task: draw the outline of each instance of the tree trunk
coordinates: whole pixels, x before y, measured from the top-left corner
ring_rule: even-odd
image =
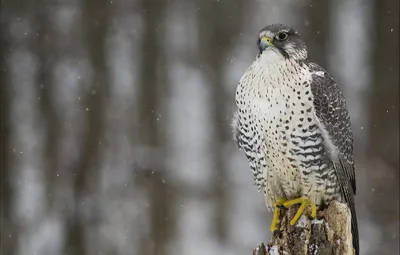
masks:
[[[253,255],[268,255],[287,254],[306,255],[310,254],[317,255],[353,255],[354,251],[352,245],[351,220],[351,212],[346,204],[334,201],[325,210],[320,212],[316,219],[310,221],[306,216],[302,215],[298,222],[294,226],[290,226],[289,222],[293,217],[297,211],[298,207],[292,207],[281,214],[281,225],[279,231],[275,232],[271,240],[267,245],[261,244],[257,249],[253,250]]]

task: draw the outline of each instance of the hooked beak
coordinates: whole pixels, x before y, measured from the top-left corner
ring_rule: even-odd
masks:
[[[265,36],[261,38],[259,47],[260,51],[261,52],[262,52],[267,48],[271,46],[273,46],[272,41],[272,39],[268,37]]]

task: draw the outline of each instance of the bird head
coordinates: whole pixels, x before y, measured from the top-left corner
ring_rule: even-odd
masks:
[[[302,60],[307,58],[307,50],[306,46],[304,42],[300,37],[299,33],[292,28],[282,24],[272,24],[265,27],[259,32],[258,41],[259,52],[258,57],[262,56],[264,52],[269,51],[273,51],[278,54],[282,55],[285,59],[289,59]]]

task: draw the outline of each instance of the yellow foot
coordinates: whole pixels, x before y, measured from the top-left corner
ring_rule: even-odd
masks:
[[[285,201],[285,199],[281,198],[275,202],[273,206],[274,208],[274,212],[272,222],[270,228],[271,232],[273,232],[279,229],[280,219],[280,206],[283,206]]]
[[[301,197],[302,198],[297,198],[292,200],[286,201],[283,204],[283,206],[287,208],[293,205],[297,204],[301,204],[297,212],[293,218],[290,222],[290,225],[295,225],[296,223],[303,213],[307,205],[310,206],[311,210],[311,217],[314,218],[316,217],[317,211],[316,207],[309,199]],[[271,228],[272,230],[272,225]]]

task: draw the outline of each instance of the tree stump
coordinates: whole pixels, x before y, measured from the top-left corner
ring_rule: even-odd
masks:
[[[294,226],[290,226],[289,222],[297,212],[298,206],[294,206],[289,209],[281,211],[281,220],[280,229],[274,233],[272,238],[266,246],[262,244],[253,251],[253,255],[343,255],[354,255],[352,243],[351,222],[351,214],[348,206],[344,203],[333,201],[327,208],[319,212],[317,218],[312,220],[305,216],[310,214],[309,208]]]

